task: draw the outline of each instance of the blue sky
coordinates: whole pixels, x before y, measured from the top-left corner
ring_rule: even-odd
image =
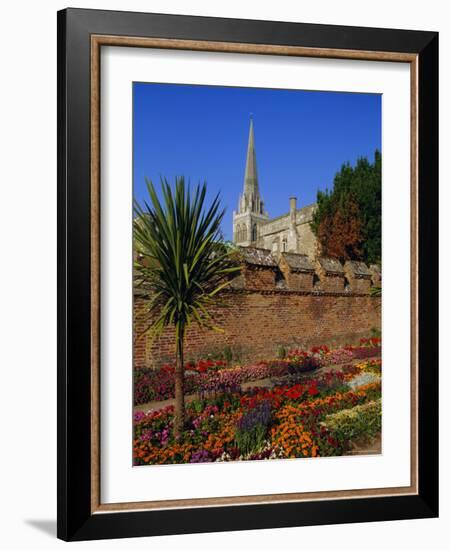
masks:
[[[354,164],[358,157],[366,156],[372,161],[375,149],[381,150],[381,94],[366,94],[263,89],[142,83],[133,83],[133,119],[134,194],[139,202],[146,196],[145,177],[150,178],[158,187],[161,175],[173,181],[176,175],[183,175],[193,183],[207,181],[209,199],[220,191],[223,205],[227,211],[222,225],[225,238],[232,239],[232,214],[243,186],[250,114],[253,113],[256,152],[260,191],[270,216],[274,217],[289,211],[289,196],[297,195],[299,207],[315,202],[318,189],[332,188],[334,175],[345,161]]]

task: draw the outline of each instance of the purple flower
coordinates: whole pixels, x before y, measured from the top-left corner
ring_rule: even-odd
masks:
[[[211,462],[212,460],[209,455],[208,451],[201,449],[203,450],[196,451],[191,455],[190,462],[191,463]]]
[[[160,442],[162,446],[164,446],[168,443],[169,437],[169,430],[166,426],[166,428],[164,428],[161,434],[161,437]]]
[[[200,417],[196,417],[192,422],[193,427],[197,430],[201,424],[202,422],[202,418]]]
[[[145,418],[145,413],[141,411],[136,411],[134,414],[134,422],[138,423],[139,422]]]
[[[150,430],[146,430],[141,434],[140,439],[142,441],[150,441],[152,435],[152,431]]]
[[[269,401],[262,401],[259,405],[247,412],[241,417],[237,423],[237,429],[242,432],[246,431],[250,431],[254,429],[257,425],[267,426],[271,419],[271,406]]]

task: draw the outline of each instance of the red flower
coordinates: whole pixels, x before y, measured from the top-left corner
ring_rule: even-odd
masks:
[[[286,396],[291,399],[297,399],[301,397],[303,393],[304,389],[303,388],[300,384],[296,384],[298,385],[293,386],[286,391]]]

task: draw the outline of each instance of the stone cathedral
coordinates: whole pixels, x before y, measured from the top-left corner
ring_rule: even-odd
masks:
[[[316,238],[311,229],[310,224],[316,205],[312,204],[301,208],[297,208],[297,197],[289,197],[289,211],[285,214],[275,218],[270,218],[260,194],[256,161],[253,121],[251,118],[250,124],[243,192],[240,196],[237,210],[233,212],[233,240],[237,245],[246,247],[250,246],[269,250],[275,255],[284,252],[291,252],[308,255],[311,259],[315,257],[316,251]]]

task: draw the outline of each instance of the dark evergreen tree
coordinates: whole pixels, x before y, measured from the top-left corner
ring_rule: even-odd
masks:
[[[349,259],[362,260],[369,264],[381,262],[381,153],[376,150],[373,163],[369,162],[367,158],[359,158],[355,166],[345,163],[335,177],[332,190],[324,192],[319,191],[317,197],[318,207],[314,215],[312,228],[318,239],[323,254],[338,258],[343,261]]]

